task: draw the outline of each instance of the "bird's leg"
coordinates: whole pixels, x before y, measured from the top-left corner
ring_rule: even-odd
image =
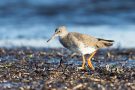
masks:
[[[86,60],[85,61],[85,56],[83,54],[82,58],[83,58],[82,68],[86,67],[85,66]]]
[[[83,62],[82,63],[82,67],[78,67],[78,69],[82,69],[82,71],[85,67],[86,59],[85,61],[85,57],[86,56],[82,55]]]
[[[93,71],[94,69],[94,68],[91,62],[92,57],[96,54],[96,51],[92,53],[88,59],[87,63],[88,61],[88,65]]]

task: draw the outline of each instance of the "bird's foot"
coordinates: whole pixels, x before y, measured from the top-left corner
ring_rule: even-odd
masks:
[[[85,68],[83,67],[77,67],[77,70],[85,70]]]
[[[88,68],[92,71],[95,71],[95,68],[93,67]]]

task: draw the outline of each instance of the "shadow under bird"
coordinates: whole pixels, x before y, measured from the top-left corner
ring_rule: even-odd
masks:
[[[114,41],[112,40],[107,40],[99,38],[96,38],[92,36],[88,35],[75,32],[68,32],[65,26],[61,26],[57,28],[56,29],[54,35],[46,42],[48,42],[56,37],[59,37],[59,40],[62,45],[66,48],[74,52],[79,53],[82,55],[83,62],[81,67],[77,67],[80,69],[85,69],[85,62],[86,64],[85,56],[86,54],[90,54],[90,56],[87,61],[88,63],[89,68],[92,70],[94,70],[94,68],[91,62],[92,57],[94,56],[97,50],[101,48],[105,48],[111,46],[112,46]]]

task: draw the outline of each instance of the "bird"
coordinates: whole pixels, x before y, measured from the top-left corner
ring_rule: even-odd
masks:
[[[85,68],[86,63],[86,59],[85,55],[87,54],[90,55],[88,59],[87,58],[87,63],[89,67],[91,70],[95,70],[95,69],[91,61],[92,57],[93,58],[97,51],[98,50],[102,48],[106,48],[112,46],[114,42],[114,40],[108,40],[100,38],[97,38],[89,35],[76,32],[68,32],[67,28],[65,27],[67,26],[60,26],[56,28],[55,31],[55,32],[49,40],[46,41],[48,42],[57,37],[59,38],[59,42],[66,48],[73,52],[81,54],[82,58],[82,66],[77,68],[80,69],[84,70]]]

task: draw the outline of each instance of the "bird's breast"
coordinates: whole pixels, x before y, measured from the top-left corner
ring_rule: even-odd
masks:
[[[76,51],[78,47],[79,46],[75,43],[74,43],[72,39],[66,38],[59,38],[60,43],[66,48],[72,50],[72,51]]]

